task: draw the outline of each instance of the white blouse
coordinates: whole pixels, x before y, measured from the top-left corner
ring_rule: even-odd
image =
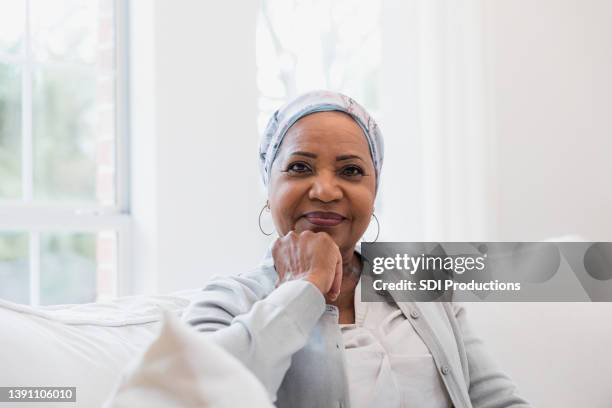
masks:
[[[432,355],[397,305],[380,302],[361,302],[361,282],[355,290],[355,324],[340,324],[345,351],[351,408],[373,407],[382,408],[407,408],[411,407],[428,408],[450,408],[452,403],[436,367]]]

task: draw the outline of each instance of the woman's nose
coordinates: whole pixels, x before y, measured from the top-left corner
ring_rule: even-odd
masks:
[[[318,200],[324,202],[330,202],[338,200],[342,198],[343,194],[342,190],[337,182],[337,179],[335,173],[327,172],[322,172],[313,178],[313,183],[309,192],[309,198],[313,200]]]

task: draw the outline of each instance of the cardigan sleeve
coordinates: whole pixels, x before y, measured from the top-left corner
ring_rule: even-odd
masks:
[[[463,305],[453,303],[453,310],[461,332],[467,361],[469,380],[469,397],[474,408],[531,408],[530,404],[520,396],[516,387],[509,377],[499,370],[494,360],[489,354],[482,340],[475,334],[466,317],[466,311]]]
[[[274,289],[275,282],[262,280],[261,275],[257,278],[246,276],[215,278],[205,286],[199,296],[191,303],[182,319],[236,357],[260,380],[267,390],[272,401],[276,401],[277,392],[290,365],[292,355],[306,345],[311,331],[325,310],[325,301],[323,295],[312,283],[302,280],[288,281]]]

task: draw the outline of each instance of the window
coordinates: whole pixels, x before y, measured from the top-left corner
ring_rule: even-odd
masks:
[[[274,111],[285,102],[301,93],[316,89],[328,89],[342,92],[355,98],[380,120],[379,92],[380,86],[381,42],[381,1],[363,0],[339,0],[335,1],[311,0],[263,0],[258,19],[256,36],[257,82],[260,91],[258,125],[261,132]]]
[[[125,121],[123,25],[121,3],[110,0],[0,0],[0,298],[22,303],[49,305],[53,304],[90,302],[117,295],[121,283],[119,269],[125,262],[126,251],[120,250],[129,242],[129,219],[127,215],[127,181],[124,125]]]

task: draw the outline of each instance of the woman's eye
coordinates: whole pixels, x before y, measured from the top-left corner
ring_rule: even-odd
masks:
[[[353,177],[365,175],[363,171],[360,167],[356,166],[348,166],[344,168],[343,168],[341,172],[343,176]]]
[[[296,173],[300,173],[301,174],[306,173],[310,171],[310,168],[304,163],[300,162],[296,162],[289,165],[287,169],[288,172]]]

